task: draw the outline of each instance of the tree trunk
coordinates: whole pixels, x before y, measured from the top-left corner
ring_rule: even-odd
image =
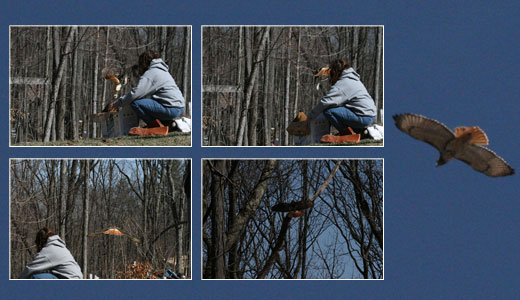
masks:
[[[184,243],[184,238],[183,234],[184,228],[183,224],[179,224],[176,229],[177,243],[176,256],[177,256],[176,260],[177,260],[176,272],[179,273],[184,273],[183,255]],[[179,218],[180,222],[184,221],[185,217],[184,212],[184,200],[188,200],[183,197],[180,197],[179,202],[178,210],[179,214]]]
[[[188,104],[191,103],[191,96],[189,92],[190,68],[190,32],[190,27],[186,27],[184,34],[184,57],[183,80],[183,93],[185,100],[185,114],[191,118],[192,114],[191,107],[192,106]]]
[[[77,118],[76,107],[78,84],[78,75],[80,71],[78,68],[78,47],[75,47],[73,52],[72,75],[72,87],[70,103],[71,123],[71,136],[72,140],[78,140],[78,125]],[[75,32],[73,37],[75,45],[79,43],[78,38],[78,33]]]
[[[268,31],[264,30],[261,40],[259,48],[256,54],[255,58],[246,88],[245,97],[245,101],[241,115],[239,129],[237,137],[237,146],[242,146],[244,138],[244,134],[246,125],[247,114],[249,107],[253,90],[258,72],[258,62],[260,62],[263,56],[261,55],[265,52],[265,48],[267,37],[267,32]]]
[[[291,35],[292,27],[288,27],[288,35],[287,58],[286,69],[285,86],[285,90],[284,113],[284,140],[283,142],[285,146],[289,146],[289,135],[287,130],[285,130],[289,124],[289,117],[290,95],[290,87],[291,65],[291,60],[290,56],[291,46]]]
[[[351,54],[352,56],[352,66],[357,72],[358,60],[358,50],[359,36],[359,32],[360,28],[358,27],[354,27],[354,30],[352,38],[353,38]]]
[[[226,160],[217,160],[213,161],[216,172],[213,172],[213,179],[210,187],[211,195],[212,230],[212,243],[213,249],[212,253],[213,255],[212,259],[213,263],[212,278],[221,279],[225,278],[225,250],[224,215],[224,194],[225,178],[221,175],[226,173]]]
[[[56,121],[57,124],[56,129],[56,139],[60,141],[64,140],[65,138],[65,124],[66,102],[66,82],[67,78],[65,77],[62,81],[61,80],[59,96],[57,102],[58,114],[57,112]],[[65,61],[69,59],[69,57],[64,57]]]
[[[74,207],[74,200],[78,192],[77,186],[81,183],[79,181],[81,176],[77,176],[76,173],[78,170],[79,165],[79,161],[77,159],[72,161],[72,166],[71,164],[69,175],[67,187],[68,187],[66,208],[71,210],[70,211],[66,211],[65,216],[65,220],[66,228],[72,225],[71,217]],[[71,246],[72,238],[68,239],[69,235],[66,236],[61,236],[67,240],[67,245]]]
[[[50,26],[47,29],[47,38],[46,45],[47,49],[46,58],[45,79],[45,83],[43,101],[43,114],[42,119],[43,131],[39,135],[43,141],[44,140],[46,124],[49,121],[47,116],[49,108],[49,103],[53,101],[50,99],[51,95],[50,89],[53,76],[52,73],[52,30]]]
[[[263,114],[263,133],[264,146],[268,146],[271,145],[270,134],[270,124],[269,119],[270,115],[268,114],[269,108],[268,110],[269,104],[273,99],[269,99],[270,93],[270,86],[271,88],[270,81],[270,64],[269,66],[270,60],[269,56],[267,52],[264,61],[264,69],[263,98],[262,110]],[[270,28],[266,27],[267,40],[266,43],[266,50],[270,42]]]
[[[256,127],[258,119],[258,84],[255,84],[255,86],[251,104],[250,119],[248,126],[249,136],[248,140],[249,140],[248,146],[256,146],[257,144],[257,129]]]
[[[375,70],[374,99],[377,111],[376,110],[377,116],[377,121],[381,123],[381,115],[379,111],[380,105],[380,71],[383,57],[382,53],[383,43],[383,28],[378,28],[377,31],[377,50],[375,66],[376,66]]]
[[[90,197],[89,192],[90,192],[89,188],[90,160],[84,160],[83,163],[83,220],[82,251],[82,270],[84,278],[88,278],[88,244],[87,239],[89,223],[89,199]]]
[[[161,34],[160,46],[161,44],[161,57],[165,60],[163,61],[167,61],[166,57],[167,51],[167,28],[166,26],[162,26],[160,34]]]
[[[267,187],[267,185],[275,168],[276,164],[276,160],[269,160],[266,161],[259,180],[254,190],[250,192],[247,203],[244,206],[239,212],[235,219],[233,226],[229,228],[225,245],[226,245],[226,252],[234,244],[237,242],[247,223],[251,217],[258,207]]]
[[[305,29],[301,26],[298,31],[297,53],[296,72],[295,93],[294,107],[293,112],[293,116],[296,116],[301,109],[298,109],[299,92],[300,78],[300,57],[301,31]]]
[[[66,226],[65,219],[66,221],[67,201],[67,179],[68,175],[67,168],[67,160],[60,160],[60,186],[59,203],[60,201],[59,208],[60,206],[59,215],[59,236],[65,239],[66,231]]]
[[[72,34],[75,30],[76,27],[73,26],[68,29],[67,40],[64,53],[59,60],[57,71],[53,77],[52,91],[50,103],[49,102],[50,107],[47,116],[47,120],[44,137],[44,142],[49,142],[51,136],[53,125],[55,122],[55,106],[58,95],[59,89],[63,75],[66,65],[67,59],[63,58],[62,56],[66,55],[70,52],[72,43]],[[58,30],[56,26],[56,30]]]
[[[98,79],[99,57],[99,39],[100,29],[101,28],[97,27],[97,32],[94,51],[95,53],[93,83],[92,106],[92,110],[91,114],[96,114],[97,112],[97,105],[98,83]],[[93,119],[92,124],[92,130],[91,137],[96,139],[97,135],[97,124],[95,120],[96,119]]]
[[[110,27],[106,27],[106,36],[105,51],[104,64],[104,68],[108,68],[108,61],[109,47],[109,43]],[[100,107],[105,107],[106,99],[107,80],[103,80],[103,90],[102,94],[101,103]],[[94,113],[97,113],[95,110]],[[112,101],[112,97],[111,100],[109,101]]]
[[[244,27],[240,26],[238,36],[239,43],[238,52],[238,63],[237,70],[238,68],[237,83],[237,88],[238,86],[237,94],[235,99],[236,101],[234,109],[234,122],[233,131],[234,137],[233,135],[234,140],[238,140],[238,135],[242,105],[242,99],[243,99],[245,83],[243,77],[244,56],[243,35],[243,28]]]

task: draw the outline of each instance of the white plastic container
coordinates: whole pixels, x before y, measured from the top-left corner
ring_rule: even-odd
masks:
[[[319,114],[316,119],[312,120],[310,124],[310,131],[311,131],[310,135],[304,136],[294,136],[294,144],[297,146],[304,146],[308,145],[319,144],[322,136],[325,135],[330,134],[330,123],[323,114]]]
[[[124,136],[128,135],[130,128],[139,126],[139,119],[135,113],[129,105],[124,105],[118,112],[108,113],[101,113],[96,115],[96,122],[100,123],[102,136],[104,138],[112,138]]]

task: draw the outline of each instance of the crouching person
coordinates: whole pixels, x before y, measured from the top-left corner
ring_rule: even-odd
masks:
[[[314,107],[308,117],[307,124],[312,120],[322,113],[339,132],[335,135],[326,135],[322,137],[321,142],[328,143],[359,142],[360,135],[354,132],[366,128],[374,122],[376,115],[376,109],[374,101],[367,91],[358,74],[350,66],[346,60],[335,60],[330,63],[327,68],[322,69],[317,75],[328,75],[331,87],[325,96],[321,99],[319,104]]]
[[[35,241],[38,253],[37,254],[33,261],[28,264],[18,278],[25,279],[82,279],[83,277],[80,267],[66,247],[65,242],[57,235],[48,228],[42,228],[37,233]]]
[[[166,135],[168,132],[168,126],[172,124],[173,120],[181,115],[184,109],[185,104],[185,100],[181,92],[170,73],[168,72],[169,68],[161,58],[157,51],[148,50],[140,55],[138,63],[140,78],[136,87],[132,88],[130,92],[109,105],[109,109],[117,108],[124,105],[130,105],[139,118],[143,120],[147,126],[143,128],[135,127],[130,130],[129,135]]]

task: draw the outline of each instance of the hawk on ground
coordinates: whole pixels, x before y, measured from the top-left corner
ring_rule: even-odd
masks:
[[[405,114],[394,115],[395,125],[402,131],[408,134],[414,138],[425,142],[435,147],[441,153],[437,162],[437,166],[443,165],[454,157],[468,164],[475,170],[492,177],[497,177],[510,175],[514,174],[514,169],[510,166],[500,157],[492,151],[482,146],[489,144],[487,136],[482,129],[476,126],[470,127],[459,127],[455,128],[454,132],[443,124],[435,120],[419,115],[407,113]]]

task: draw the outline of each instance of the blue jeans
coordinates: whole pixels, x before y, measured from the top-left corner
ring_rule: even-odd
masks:
[[[342,131],[347,129],[347,127],[356,128],[365,128],[371,124],[375,119],[375,117],[363,116],[359,116],[354,113],[349,109],[343,106],[326,109],[323,113],[324,115],[329,121],[338,131]]]
[[[51,273],[41,273],[37,274],[33,274],[31,277],[31,279],[58,279],[58,277],[57,277]]]
[[[184,108],[170,107],[165,107],[158,102],[152,99],[141,99],[133,101],[130,105],[139,118],[148,124],[156,120],[156,119],[160,120],[163,124],[174,119],[182,114]]]

